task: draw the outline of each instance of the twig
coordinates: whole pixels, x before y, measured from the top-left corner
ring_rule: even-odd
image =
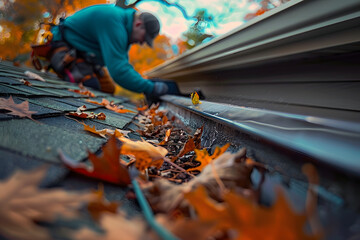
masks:
[[[164,161],[168,163],[174,167],[178,169],[192,177],[195,178],[196,176],[188,172],[187,171],[176,164],[172,162],[172,161],[167,158],[164,158]]]

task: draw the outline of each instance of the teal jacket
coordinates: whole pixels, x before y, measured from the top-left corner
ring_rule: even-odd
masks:
[[[129,41],[132,31],[132,26],[135,9],[125,9],[111,5],[97,5],[85,8],[79,11],[65,19],[64,24],[65,28],[64,33],[65,38],[68,43],[78,50],[83,51],[89,54],[95,54],[98,62],[108,68],[110,74],[116,83],[123,87],[132,91],[139,92],[151,93],[154,87],[154,83],[141,77],[141,75],[134,70],[128,59]],[[61,36],[57,27],[52,29],[53,35],[53,40],[61,40]]]

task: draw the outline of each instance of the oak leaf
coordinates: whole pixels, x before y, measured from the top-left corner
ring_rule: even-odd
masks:
[[[73,217],[77,216],[77,211],[83,203],[88,202],[94,199],[93,194],[75,193],[66,192],[60,189],[39,189],[38,186],[45,174],[47,169],[43,167],[28,172],[20,171],[16,172],[12,177],[0,183],[0,235],[10,239],[32,240],[35,239],[52,239],[47,230],[34,222],[40,221],[49,222],[54,220],[60,215],[67,217]]]
[[[0,98],[0,109],[4,109],[10,111],[10,112],[6,114],[17,116],[22,118],[25,117],[34,120],[31,116],[33,116],[31,115],[38,112],[34,111],[30,111],[29,108],[29,102],[27,101],[25,101],[19,104],[16,104],[13,99],[11,95],[8,99],[2,98]]]
[[[149,143],[145,141],[134,141],[120,136],[120,140],[123,144],[121,148],[121,154],[130,154],[134,156],[136,160],[135,162],[135,166],[139,171],[143,171],[149,167],[152,166],[159,168],[162,166],[164,159],[168,152],[165,148],[158,146],[156,147]]]
[[[203,150],[196,149],[194,150],[196,154],[196,161],[200,162],[200,165],[194,168],[191,168],[186,171],[193,171],[197,170],[201,172],[205,166],[209,164],[212,160],[217,158],[218,157],[226,151],[230,145],[229,143],[228,143],[221,147],[217,146],[216,147],[212,156],[211,154],[211,157],[206,149],[201,149]]]
[[[81,162],[77,162],[71,159],[59,150],[60,157],[64,164],[73,171],[82,174],[86,176],[103,180],[109,182],[121,185],[126,185],[130,184],[130,177],[127,169],[120,161],[120,149],[117,145],[117,141],[115,137],[111,137],[108,141],[105,146],[102,147],[103,156],[98,157],[94,154],[88,151],[88,157],[92,164],[91,166],[86,165],[86,164]]]
[[[171,183],[164,179],[158,179],[144,186],[144,191],[150,203],[155,210],[161,212],[170,212],[175,209],[179,209],[181,211],[187,211],[189,204],[184,198],[184,193],[196,188],[201,185],[204,185],[210,197],[218,201],[222,200],[223,193],[219,186],[217,178],[218,176],[227,189],[236,189],[238,188],[251,190],[252,185],[251,180],[251,175],[253,168],[253,164],[249,165],[246,156],[246,149],[244,148],[234,154],[226,152],[213,161],[213,163],[206,166],[200,174],[188,182],[181,185],[176,185]],[[216,171],[217,176],[213,175]]]

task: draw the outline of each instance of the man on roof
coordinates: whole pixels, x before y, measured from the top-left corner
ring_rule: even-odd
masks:
[[[115,89],[114,81],[125,89],[139,93],[145,93],[146,96],[154,97],[158,97],[166,93],[168,89],[167,84],[160,82],[153,82],[142,77],[130,64],[128,60],[128,51],[131,44],[141,44],[145,43],[152,47],[154,38],[159,34],[160,24],[157,18],[152,14],[145,12],[138,12],[133,9],[126,9],[112,5],[95,5],[81,10],[62,21],[60,25],[52,28],[53,37],[51,41],[52,49],[50,60],[51,66],[59,76],[70,82],[82,82],[86,86],[92,87],[108,93],[114,93]],[[108,69],[108,73],[104,67],[105,65]]]

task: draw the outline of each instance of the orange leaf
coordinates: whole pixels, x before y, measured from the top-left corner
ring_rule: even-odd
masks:
[[[17,116],[22,118],[25,117],[26,117],[33,120],[32,115],[33,114],[37,112],[35,111],[29,111],[29,102],[27,101],[25,101],[19,104],[16,104],[13,100],[12,96],[11,95],[8,99],[2,98],[0,98],[0,109],[4,109],[10,111],[10,112],[6,114]]]
[[[136,159],[135,166],[138,170],[142,171],[151,166],[154,166],[158,168],[162,166],[164,158],[168,152],[165,148],[161,147],[160,146],[156,147],[149,143],[145,141],[133,141],[127,138],[121,137],[120,139],[123,143],[121,150],[121,154],[129,154],[133,155]]]
[[[105,199],[104,194],[104,188],[102,184],[100,184],[99,189],[99,190],[93,192],[96,196],[96,200],[89,202],[88,206],[87,207],[91,215],[95,220],[99,220],[101,215],[105,212],[112,213],[117,213],[119,205],[119,203],[115,202],[110,202]]]
[[[106,119],[106,115],[105,114],[101,112],[97,114],[96,114],[92,112],[85,112],[86,108],[87,109],[86,105],[82,105],[84,106],[79,107],[76,112],[70,112],[65,115],[68,115],[80,118],[95,119],[104,120]]]
[[[87,89],[83,90],[72,89],[68,89],[68,91],[78,93],[78,94],[87,96],[91,97],[95,97],[95,94],[88,90]]]
[[[145,106],[139,107],[137,107],[137,110],[140,111],[144,111],[148,109],[148,107],[146,104]]]
[[[209,155],[206,149],[200,150],[196,149],[194,150],[196,154],[196,161],[199,161],[201,164],[198,166],[197,167],[188,169],[187,171],[196,171],[194,170],[202,171],[205,166],[209,164],[212,160],[217,158],[227,150],[227,148],[231,145],[228,143],[221,147],[217,146],[214,151],[214,154],[210,156]]]
[[[92,99],[86,99],[87,102],[98,105],[103,106],[109,105],[110,103],[108,100],[103,98],[102,100],[103,101],[99,103],[99,102],[91,100]]]
[[[163,140],[158,144],[160,145],[165,145],[169,140],[169,138],[171,134],[171,129],[168,129],[165,134],[165,136]]]
[[[262,239],[271,240],[286,240],[290,239],[297,240],[312,240],[319,239],[319,236],[305,234],[304,230],[304,226],[306,222],[306,216],[303,214],[297,214],[294,212],[286,199],[283,191],[278,191],[278,198],[274,205],[269,208],[257,205],[244,197],[233,192],[229,192],[224,195],[224,203],[217,203],[210,199],[207,195],[204,187],[201,186],[192,192],[185,194],[185,197],[198,213],[199,219],[205,222],[217,222],[217,228],[220,230],[229,229],[236,230],[238,234],[236,240]]]
[[[100,179],[109,182],[121,185],[126,185],[130,184],[130,177],[127,168],[120,163],[120,149],[117,147],[116,138],[112,136],[104,147],[102,147],[103,155],[100,157],[98,157],[94,154],[90,152],[88,153],[88,157],[92,164],[92,166],[88,166],[83,163],[76,162],[63,154],[61,151],[59,152],[61,160],[63,161],[65,165],[75,172],[85,175],[89,177]]]
[[[193,105],[196,105],[201,104],[201,101],[199,100],[199,96],[197,92],[196,91],[193,93],[191,93],[191,100]]]

